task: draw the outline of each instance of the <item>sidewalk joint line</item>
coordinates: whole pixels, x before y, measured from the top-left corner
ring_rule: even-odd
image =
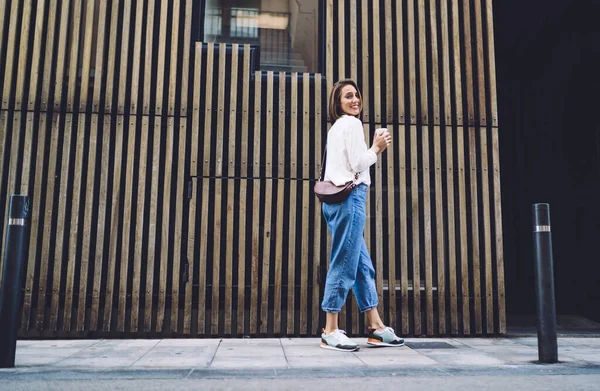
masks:
[[[160,339],[155,345],[151,347],[141,356],[129,365],[128,367],[131,367],[137,362],[143,358],[153,349],[161,342],[162,342],[163,339]]]
[[[281,338],[279,338],[280,345],[282,349],[283,354],[286,361],[287,367],[288,369],[291,368],[291,367],[286,354],[285,349],[282,343]]]
[[[48,365],[53,366],[65,360],[73,357],[77,355],[83,351],[95,346],[96,345],[103,341],[105,339],[100,339],[91,345],[79,350],[79,351],[73,354],[63,358],[53,363],[52,363]]]
[[[211,367],[213,362],[214,362],[214,358],[215,358],[220,347],[221,343],[223,339],[221,339],[223,338],[219,339],[219,342],[211,360],[207,367],[208,368],[210,368]]]

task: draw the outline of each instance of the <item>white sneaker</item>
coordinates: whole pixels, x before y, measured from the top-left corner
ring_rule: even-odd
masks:
[[[374,346],[387,346],[398,347],[404,345],[404,340],[396,335],[393,328],[387,327],[382,331],[377,331],[376,329],[369,326],[368,329],[368,337],[367,344]]]
[[[321,337],[321,342],[320,347],[325,349],[329,349],[333,350],[350,352],[355,351],[359,349],[359,345],[351,340],[347,337],[345,331],[338,329],[335,330],[331,333],[325,335],[324,328]]]

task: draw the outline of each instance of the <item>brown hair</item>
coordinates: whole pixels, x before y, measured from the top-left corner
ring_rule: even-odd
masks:
[[[335,83],[331,91],[329,98],[328,109],[329,120],[332,124],[343,115],[345,114],[342,110],[340,105],[341,99],[341,92],[343,88],[348,85],[353,86],[356,90],[358,94],[360,100],[361,112],[362,110],[362,96],[358,87],[355,81],[351,79],[342,79]]]

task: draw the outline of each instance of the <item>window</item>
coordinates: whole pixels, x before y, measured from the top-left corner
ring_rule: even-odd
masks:
[[[319,0],[206,0],[204,13],[203,42],[252,44],[260,47],[260,69],[265,70],[298,72],[318,72],[319,26]]]

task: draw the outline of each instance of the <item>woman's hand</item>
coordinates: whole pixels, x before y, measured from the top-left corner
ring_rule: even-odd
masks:
[[[374,153],[378,154],[384,151],[391,142],[391,136],[387,130],[388,129],[376,129],[375,135],[371,149]]]

